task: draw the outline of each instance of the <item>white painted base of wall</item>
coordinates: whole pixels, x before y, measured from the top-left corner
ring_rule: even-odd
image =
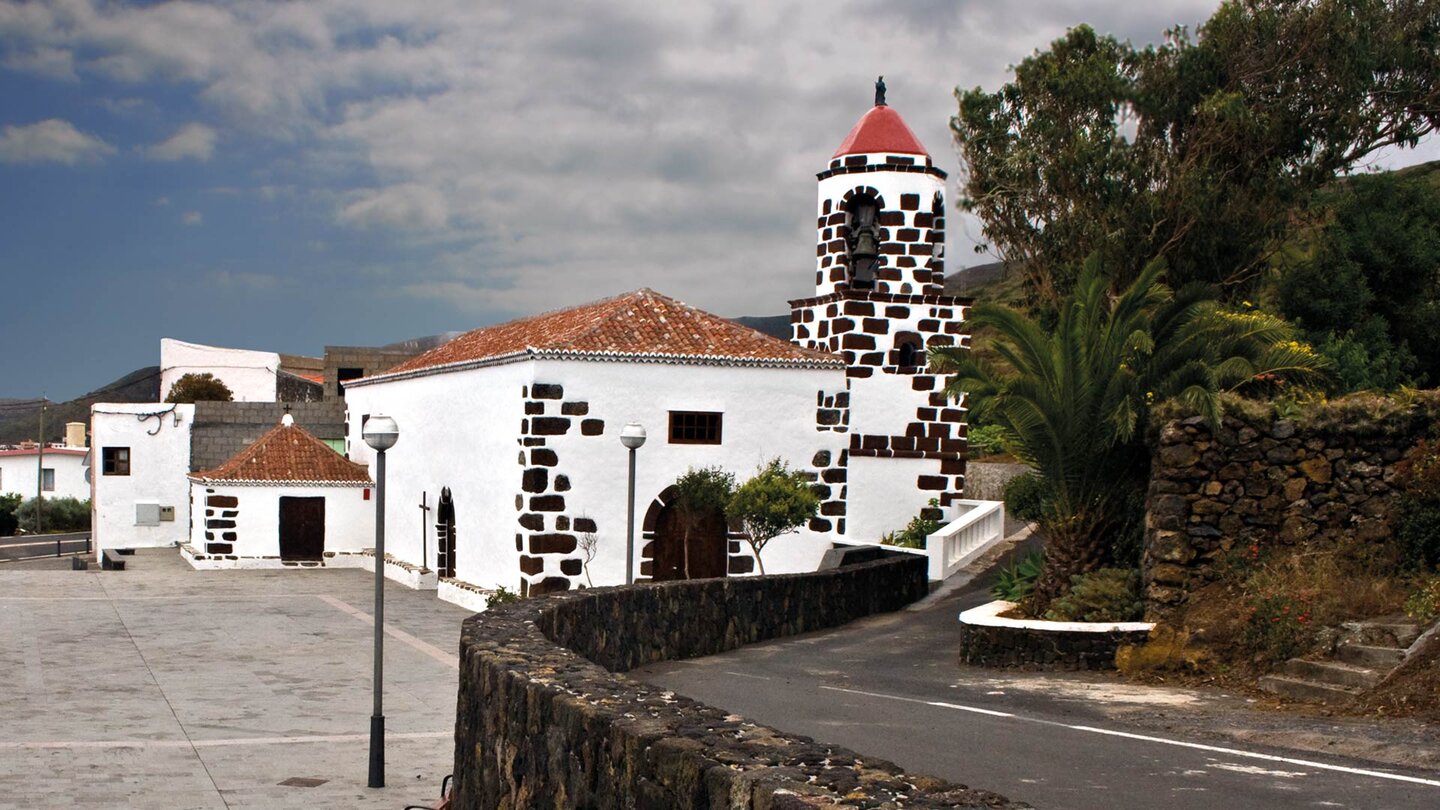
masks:
[[[325,559],[318,561],[284,561],[277,557],[251,557],[235,555],[207,555],[200,552],[191,544],[186,543],[179,546],[182,558],[195,570],[261,570],[347,568],[357,569],[366,567],[364,559],[357,553],[326,553]],[[368,570],[373,570],[373,563]]]
[[[437,590],[438,573],[429,569],[424,569],[399,559],[387,553],[385,561],[384,576],[414,590]],[[362,562],[362,566],[365,570],[373,572],[375,568],[375,558],[374,549],[364,549],[357,556]]]
[[[959,616],[960,623],[981,626],[1005,627],[1073,633],[1084,632],[1105,633],[1151,631],[1155,626],[1153,622],[1120,622],[1116,623],[1094,622],[1070,622],[1016,619],[1006,618],[998,615],[1016,607],[1015,603],[997,600],[962,612]]]
[[[446,579],[439,582],[437,590],[437,597],[441,600],[449,602],[478,613],[488,609],[488,597],[475,586],[457,584],[455,580]]]

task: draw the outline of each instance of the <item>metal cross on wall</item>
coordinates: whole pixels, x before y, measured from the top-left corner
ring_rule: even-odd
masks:
[[[426,546],[427,540],[428,513],[431,509],[427,503],[427,492],[422,491],[422,501],[418,506],[421,511],[422,519],[422,544],[421,567],[423,571],[429,571],[427,563],[428,557]]]

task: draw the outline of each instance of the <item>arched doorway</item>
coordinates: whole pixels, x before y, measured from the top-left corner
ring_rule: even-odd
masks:
[[[649,545],[651,560],[650,573],[654,581],[724,577],[728,574],[728,527],[723,513],[718,510],[699,518],[688,530],[680,511],[671,501],[660,506],[653,523],[653,540]]]
[[[451,492],[448,487],[443,487],[437,510],[436,530],[437,550],[436,568],[439,577],[455,578],[456,539],[455,514]]]

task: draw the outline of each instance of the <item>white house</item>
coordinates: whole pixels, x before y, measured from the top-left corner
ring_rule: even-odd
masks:
[[[190,515],[188,472],[191,452],[191,432],[196,406],[191,404],[142,403],[138,404],[96,403],[91,410],[93,501],[92,531],[96,550],[177,545],[188,539]]]
[[[942,379],[926,369],[926,349],[963,343],[964,300],[943,296],[944,177],[910,130],[881,97],[854,128],[818,179],[816,294],[791,303],[793,342],[778,341],[649,290],[475,330],[390,370],[346,384],[351,457],[371,457],[360,436],[367,417],[382,413],[398,420],[400,439],[388,455],[387,544],[391,553],[414,566],[435,568],[445,583],[471,590],[508,586],[530,594],[624,581],[628,457],[617,436],[628,421],[644,425],[650,438],[638,454],[637,511],[641,527],[633,562],[641,579],[741,575],[757,570],[748,547],[715,516],[685,538],[668,502],[676,479],[690,468],[718,465],[743,478],[774,456],[813,477],[823,498],[820,514],[796,535],[779,538],[765,552],[766,572],[811,571],[835,540],[873,541],[904,524],[933,498],[945,505],[959,498],[964,486],[964,411],[941,394]],[[596,540],[595,557],[586,565],[588,539]]]
[[[221,466],[189,475],[191,520],[189,542],[181,551],[195,567],[242,567],[319,566],[341,554],[354,554],[374,544],[375,506],[371,499],[372,482],[365,467],[351,462],[299,426],[288,413],[281,423]]]
[[[85,474],[87,450],[82,447],[46,447],[41,461],[39,447],[22,447],[16,449],[0,450],[0,494],[17,494],[27,501],[36,497],[38,492],[48,499],[68,497],[83,501],[91,498],[90,487]]]
[[[177,380],[186,374],[211,373],[231,390],[234,402],[274,402],[277,398],[277,377],[280,373],[281,359],[278,353],[209,346],[164,337],[161,342],[161,374],[160,391],[162,400],[166,397]]]

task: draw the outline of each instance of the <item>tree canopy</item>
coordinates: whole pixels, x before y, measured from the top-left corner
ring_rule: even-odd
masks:
[[[233,393],[222,381],[209,372],[188,373],[181,376],[172,386],[165,400],[168,403],[192,403],[202,401],[232,401]]]
[[[796,530],[816,514],[820,500],[802,473],[790,470],[781,459],[775,458],[760,468],[756,475],[736,488],[726,509],[727,516],[739,522],[754,553],[760,573],[764,574],[762,553],[767,544],[776,537]]]
[[[1193,283],[1175,292],[1160,282],[1164,263],[1152,262],[1116,296],[1109,295],[1111,280],[1097,256],[1087,261],[1071,295],[1061,304],[1055,329],[1047,330],[1035,319],[1007,307],[981,304],[971,311],[970,322],[994,328],[997,362],[978,358],[962,347],[940,347],[931,351],[931,367],[951,375],[945,391],[955,399],[965,395],[975,416],[1004,430],[1006,447],[1039,474],[1043,484],[1039,521],[1048,535],[1045,571],[1035,590],[1039,608],[1068,589],[1072,576],[1112,564],[1135,565],[1138,537],[1150,457],[1143,436],[1150,410],[1158,403],[1174,399],[1215,423],[1220,420],[1220,394],[1278,379],[1310,376],[1324,363],[1305,345],[1294,341],[1294,328],[1281,319],[1258,311],[1234,311],[1218,305],[1213,287]]]
[[[1085,256],[1100,256],[1117,290],[1131,283],[1154,258],[1166,259],[1172,284],[1201,281],[1222,285],[1222,293],[1243,290],[1253,281],[1294,214],[1315,190],[1383,147],[1413,143],[1434,129],[1440,116],[1440,5],[1428,0],[1230,0],[1192,35],[1183,27],[1170,30],[1160,44],[1139,49],[1082,24],[1014,68],[1014,79],[995,92],[957,91],[959,110],[951,126],[965,165],[962,205],[981,219],[985,237],[1001,257],[1023,268],[1036,299],[1052,311],[1076,283]]]

